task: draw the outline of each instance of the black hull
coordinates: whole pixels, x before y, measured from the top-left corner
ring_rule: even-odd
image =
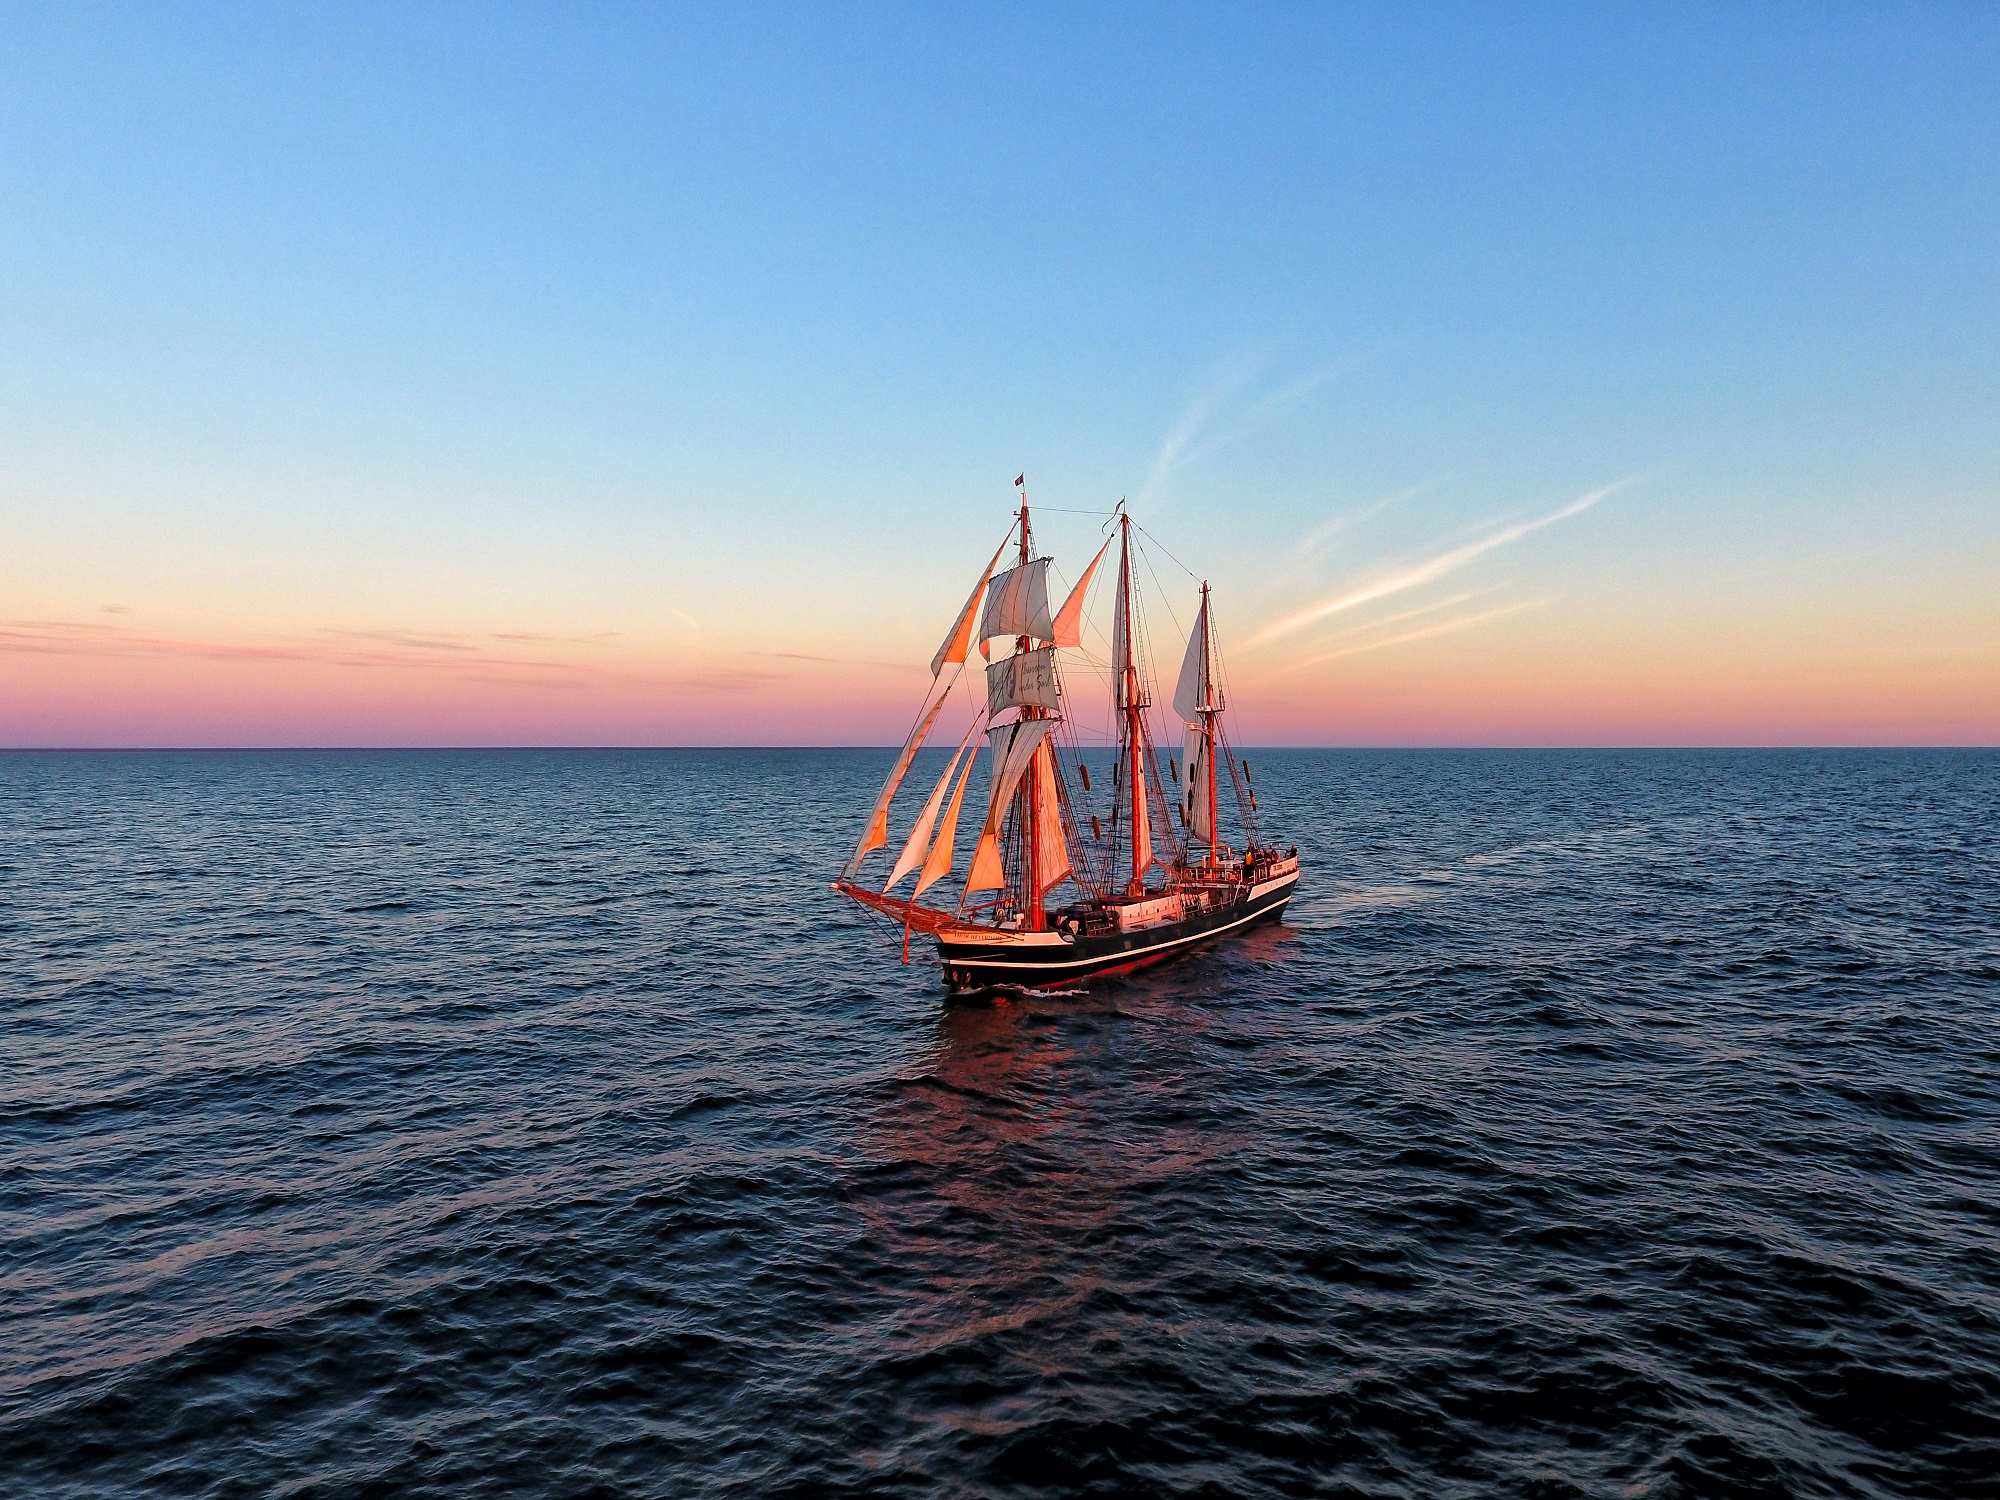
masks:
[[[1005,987],[1048,989],[1074,985],[1094,977],[1126,972],[1177,957],[1197,947],[1279,917],[1296,890],[1296,873],[1242,902],[1172,922],[1135,930],[1049,941],[1050,935],[966,939],[957,932],[938,936],[939,955],[948,988],[955,993]]]

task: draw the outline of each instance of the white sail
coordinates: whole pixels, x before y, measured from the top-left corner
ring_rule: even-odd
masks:
[[[988,812],[976,847],[966,885],[966,894],[978,890],[1002,888],[1006,881],[998,842],[1008,802],[1036,751],[1056,725],[1055,719],[1020,720],[990,731],[991,771]]]
[[[981,641],[1002,636],[1028,636],[1042,640],[1049,640],[1054,632],[1047,599],[1048,558],[1036,558],[992,577],[978,634]]]
[[[1050,638],[1057,647],[1076,648],[1081,645],[1082,615],[1087,592],[1093,575],[1111,544],[1108,538],[1086,569],[1055,618]]]
[[[1009,707],[1032,706],[1053,710],[1059,707],[1054,647],[1046,647],[1003,658],[987,667],[988,715],[996,715]]]
[[[974,754],[967,756],[935,839],[911,896],[913,901],[934,883],[949,873],[954,863],[956,830],[967,785],[971,779],[978,757]]]
[[[976,610],[993,568],[1006,548],[1007,542],[1003,541],[986,568],[982,571],[955,624],[933,659],[931,669],[935,680],[945,664],[962,663],[966,660]]]
[[[1199,722],[1202,713],[1220,709],[1221,703],[1212,683],[1209,641],[1210,631],[1208,601],[1205,593],[1189,642],[1173,700],[1176,712],[1184,722],[1191,725]]]
[[[1212,845],[1215,838],[1215,817],[1210,795],[1210,756],[1212,752],[1206,733],[1198,727],[1188,727],[1185,740],[1183,812],[1191,841]]]
[[[882,888],[885,893],[925,859],[933,826],[946,793],[981,726],[981,720],[977,716],[927,801],[895,866]]]
[[[1071,864],[1063,831],[1053,744],[1045,740],[1037,749],[1038,777],[1038,798],[1036,843],[1036,889],[1046,891],[1071,873]]]
[[[843,870],[844,877],[852,879],[868,852],[886,845],[888,808],[916,753],[948,698],[948,684],[914,728],[892,767],[879,795],[861,839]]]

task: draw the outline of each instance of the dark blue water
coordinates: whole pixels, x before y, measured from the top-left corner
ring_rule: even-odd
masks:
[[[1308,855],[1307,884],[1286,925],[1078,998],[946,1011],[938,982],[826,890],[887,756],[874,752],[0,756],[0,1488],[18,1495],[911,1495],[2000,1496],[2000,755],[1973,753],[1252,754],[1268,820]]]

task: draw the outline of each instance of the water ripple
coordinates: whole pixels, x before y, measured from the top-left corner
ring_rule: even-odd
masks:
[[[1085,996],[962,1010],[823,888],[884,759],[876,752],[0,756],[0,1475],[28,1495],[707,1495],[2000,1496],[2000,756],[1980,753],[1262,754],[1266,814],[1311,856],[1289,924]]]

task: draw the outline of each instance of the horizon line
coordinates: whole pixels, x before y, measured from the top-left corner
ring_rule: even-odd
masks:
[[[410,744],[75,745],[0,745],[0,755],[69,754],[192,754],[475,753],[681,751],[897,751],[898,743],[872,744],[807,744],[795,743],[667,744],[645,743],[589,744]],[[1340,744],[1271,744],[1238,746],[1238,753],[1279,751],[1430,752],[1457,751],[1477,752],[1856,751],[1997,751],[2000,744],[1961,742],[1575,743],[1447,743],[1385,742]]]

